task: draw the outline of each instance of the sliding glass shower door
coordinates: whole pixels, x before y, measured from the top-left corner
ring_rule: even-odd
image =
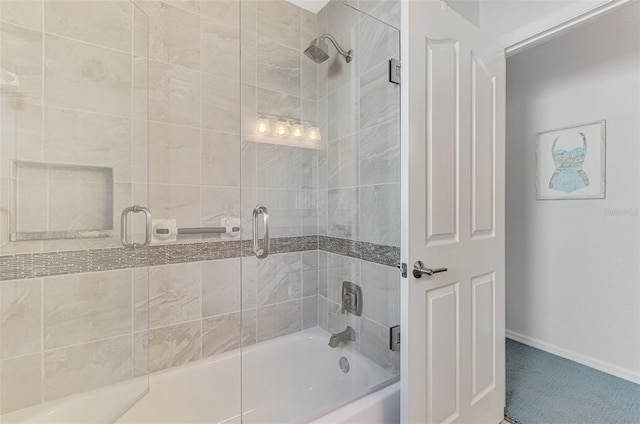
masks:
[[[147,159],[148,81],[148,19],[131,1],[1,1],[0,6],[0,363],[0,422],[111,422],[148,390],[148,255],[145,249],[123,248],[121,238],[140,247],[145,242],[147,227],[142,215],[132,212],[121,221],[121,212],[127,208],[148,203]]]

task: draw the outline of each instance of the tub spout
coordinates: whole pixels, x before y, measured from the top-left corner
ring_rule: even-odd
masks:
[[[351,326],[347,326],[345,330],[339,333],[332,334],[329,341],[329,345],[332,349],[338,347],[340,342],[355,341],[356,339],[356,335],[355,331]]]

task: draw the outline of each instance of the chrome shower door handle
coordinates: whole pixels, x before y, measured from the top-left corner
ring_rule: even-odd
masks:
[[[146,247],[150,244],[152,235],[152,217],[149,209],[135,204],[134,206],[128,207],[123,210],[121,214],[121,242],[124,247],[133,249]],[[128,224],[127,217],[130,212],[137,213],[145,213],[145,238],[144,243],[140,244],[134,242],[130,242],[128,238]]]
[[[413,270],[413,276],[416,278],[421,278],[423,274],[430,276],[437,273],[445,272],[449,269],[443,267],[441,268],[434,268],[436,269],[426,268],[421,260],[414,263]]]
[[[252,232],[253,244],[253,251],[257,258],[262,259],[266,258],[269,254],[270,245],[269,230],[269,217],[268,210],[265,206],[257,205],[253,212],[253,228]],[[259,230],[259,216],[263,215],[264,232],[263,245],[260,245],[258,234]]]

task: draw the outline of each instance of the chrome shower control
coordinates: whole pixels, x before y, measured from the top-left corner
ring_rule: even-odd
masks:
[[[362,306],[363,302],[362,295],[362,291],[361,287],[353,283],[348,281],[344,281],[342,287],[342,306],[341,310],[342,314],[349,313],[358,316],[362,316]]]

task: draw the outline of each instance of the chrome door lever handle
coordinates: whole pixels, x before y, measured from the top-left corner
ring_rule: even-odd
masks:
[[[443,267],[434,269],[428,268],[424,266],[423,262],[418,261],[414,263],[413,270],[413,276],[416,278],[421,278],[423,274],[431,276],[437,273],[445,272],[449,269]]]

